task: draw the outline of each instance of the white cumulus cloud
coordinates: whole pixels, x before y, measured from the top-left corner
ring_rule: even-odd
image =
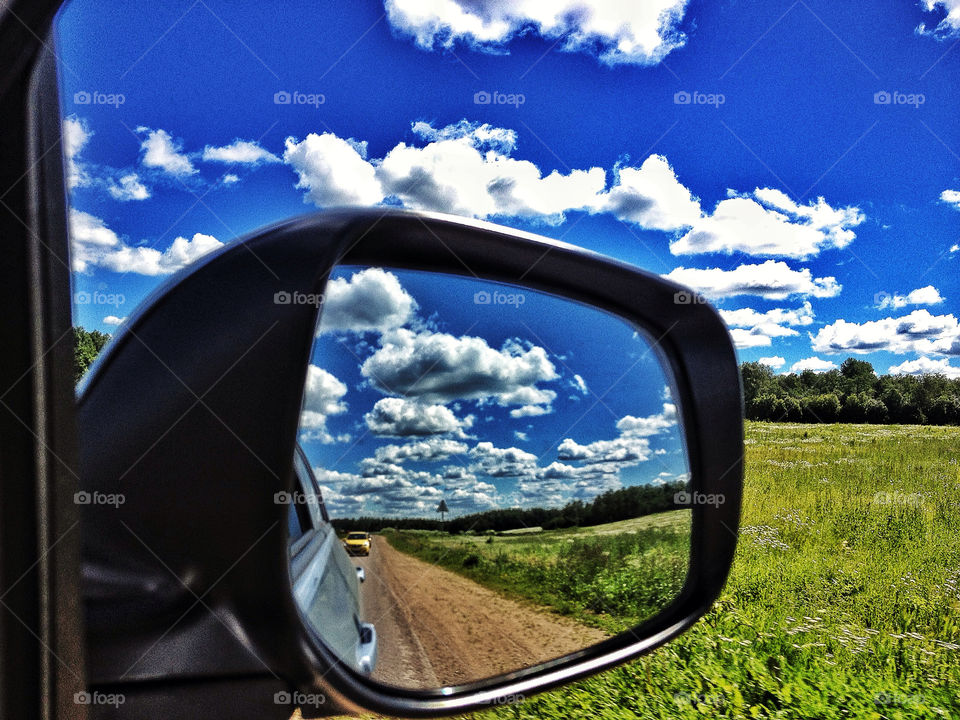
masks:
[[[921,23],[916,30],[919,35],[930,35],[942,39],[956,37],[960,32],[960,0],[921,0],[920,5],[926,12],[940,13],[944,15],[933,28],[928,28],[927,23]]]
[[[427,331],[417,332],[402,328],[382,334],[380,346],[361,366],[361,372],[381,391],[429,402],[443,403],[458,400],[494,400],[501,406],[548,405],[555,397],[555,392],[537,387],[538,383],[556,380],[559,376],[543,347],[525,346],[515,341],[506,341],[500,349],[491,348],[483,338]]]
[[[177,271],[204,255],[222,246],[221,242],[212,236],[196,233],[192,239],[177,237],[166,250],[161,251],[154,248],[128,245],[99,218],[83,211],[71,209],[69,217],[72,263],[75,272],[86,272],[95,267],[103,267],[116,272],[128,272],[151,276],[166,275]]]
[[[951,205],[960,210],[960,191],[956,190],[948,189],[943,191],[940,196],[940,200]]]
[[[533,162],[512,158],[516,140],[514,131],[463,122],[437,131],[425,123],[414,124],[414,131],[429,142],[422,147],[401,142],[388,152],[378,165],[376,171],[385,197],[395,198],[410,208],[478,217],[505,216],[539,218],[558,223],[567,211],[589,209],[597,203],[606,183],[606,172],[601,168],[575,169],[566,174],[554,171],[545,176]]]
[[[168,132],[162,129],[155,130],[142,126],[137,128],[137,132],[145,136],[141,143],[141,148],[143,152],[142,163],[146,167],[159,169],[178,178],[182,178],[198,173],[187,155],[182,152],[182,145],[174,140]]]
[[[91,180],[86,168],[79,160],[78,156],[87,144],[93,134],[85,120],[75,116],[70,116],[63,120],[62,129],[63,150],[66,163],[67,185],[71,189],[88,185]]]
[[[400,445],[385,445],[376,449],[375,454],[377,461],[398,464],[408,461],[417,462],[438,461],[447,459],[453,455],[465,454],[468,450],[468,446],[464,443],[452,439],[434,436]]]
[[[716,268],[702,269],[679,267],[664,275],[669,279],[693,288],[708,297],[721,298],[742,295],[754,295],[773,300],[781,300],[792,297],[830,298],[838,295],[842,287],[833,276],[814,278],[809,268],[794,270],[786,262],[769,260],[759,264],[743,264],[731,270]]]
[[[605,194],[599,206],[603,210],[610,212],[620,219],[637,224],[645,228],[669,231],[677,230],[697,224],[701,219],[700,201],[678,180],[674,171],[664,156],[651,154],[639,168],[617,167],[614,172],[615,182],[609,192]]]
[[[770,346],[773,338],[795,336],[800,335],[795,326],[806,326],[812,324],[815,316],[811,305],[809,300],[797,309],[776,308],[763,312],[748,308],[733,310],[720,310],[720,315],[731,330],[731,334],[737,347],[741,349],[751,347]]]
[[[589,392],[589,390],[584,379],[578,374],[574,374],[572,379],[570,381],[570,385],[582,395],[587,395]]]
[[[926,374],[942,374],[947,377],[953,379],[960,378],[960,367],[950,366],[948,359],[933,359],[926,357],[920,357],[915,360],[906,361],[898,365],[889,367],[888,373],[892,375],[903,374],[913,375]]]
[[[879,309],[901,309],[909,305],[934,305],[941,304],[944,300],[937,289],[931,285],[916,289],[905,295],[881,293],[877,296],[879,303],[875,306]]]
[[[719,202],[713,213],[698,220],[688,232],[670,244],[670,251],[675,254],[721,253],[730,254],[740,252],[757,256],[803,259],[815,256],[824,249],[845,247],[856,237],[852,229],[864,221],[864,215],[855,207],[833,208],[822,197],[809,204],[803,205],[796,203],[780,190],[759,188],[749,195],[734,195]]]
[[[227,164],[249,165],[253,166],[265,163],[277,163],[281,161],[279,157],[268,151],[257,142],[235,139],[233,143],[219,147],[207,145],[203,150],[202,159],[208,162],[217,162]]]
[[[367,268],[354,274],[349,278],[336,278],[327,283],[319,328],[319,332],[349,331],[356,332],[373,331],[382,332],[402,326],[412,318],[417,308],[417,303],[402,286],[396,275],[379,268]]]
[[[641,2],[612,2],[608,0],[564,0],[548,3],[537,0],[517,0],[510,2],[495,0],[436,0],[427,3],[416,0],[385,0],[387,16],[392,27],[401,34],[412,38],[423,49],[451,48],[459,41],[475,49],[501,52],[511,39],[534,32],[546,41],[556,41],[562,51],[590,53],[607,65],[628,64],[651,65],[659,62],[674,49],[682,46],[686,39],[679,27],[687,6],[687,0],[645,0]]]
[[[892,317],[860,323],[850,322],[842,318],[822,328],[812,339],[812,346],[815,352],[828,353],[851,353],[862,354],[882,350],[900,354],[906,353],[960,355],[960,324],[954,314],[934,315],[924,308],[896,318]]]
[[[368,429],[376,435],[394,437],[428,436],[451,433],[459,437],[464,436],[464,430],[470,428],[473,422],[473,415],[460,420],[449,408],[441,404],[433,404],[402,398],[389,397],[378,400],[370,411],[363,416]]]
[[[661,412],[650,416],[638,417],[628,415],[619,420],[616,425],[622,436],[637,437],[646,437],[659,434],[677,425],[677,419],[676,406],[671,403],[664,403]]]
[[[469,451],[469,455],[475,462],[470,468],[471,472],[477,473],[493,477],[518,477],[533,474],[536,470],[537,456],[518,448],[497,448],[490,442],[481,442]]]
[[[650,455],[649,439],[643,437],[623,436],[609,440],[600,440],[582,445],[570,438],[565,439],[558,445],[558,459],[568,461],[580,461],[588,464],[599,463],[637,463],[647,460]]]
[[[366,144],[342,139],[331,133],[316,134],[311,132],[302,142],[288,136],[285,142],[284,162],[294,169],[299,179],[296,187],[307,191],[304,199],[322,207],[345,205],[370,205],[378,203],[385,197],[373,165],[366,160]]]
[[[331,373],[317,366],[309,364],[305,385],[303,405],[300,418],[301,438],[305,440],[319,440],[325,443],[333,442],[336,438],[330,434],[327,428],[327,420],[329,416],[343,414],[347,409],[347,404],[342,401],[347,392],[347,386]]]
[[[814,372],[824,372],[836,369],[838,367],[834,362],[816,357],[809,357],[793,363],[790,368],[790,373],[800,373],[806,370],[810,370]]]
[[[143,200],[150,198],[151,196],[150,190],[141,182],[137,173],[133,172],[121,176],[116,180],[111,180],[107,188],[110,195],[115,199],[120,201]]]
[[[99,264],[117,272],[128,272],[150,276],[168,275],[190,264],[201,257],[221,247],[222,243],[213,236],[197,233],[191,238],[177,237],[166,250],[162,251],[148,247],[132,247],[123,245],[114,249],[102,257]]]

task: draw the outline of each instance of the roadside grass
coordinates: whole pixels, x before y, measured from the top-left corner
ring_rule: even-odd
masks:
[[[748,423],[743,515],[737,556],[728,585],[718,603],[688,632],[647,657],[597,677],[475,716],[479,718],[734,718],[899,719],[960,717],[960,427]]]
[[[650,616],[676,596],[682,588],[688,567],[690,511],[679,510],[590,528],[573,528],[536,533],[488,535],[447,535],[433,531],[391,531],[382,534],[396,549],[461,574],[479,583],[513,597],[543,605],[586,624],[614,633],[621,632]]]

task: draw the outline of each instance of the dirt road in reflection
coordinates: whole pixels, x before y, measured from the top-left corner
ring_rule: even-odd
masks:
[[[365,621],[374,623],[378,634],[379,657],[373,679],[404,688],[432,688],[474,681],[562,656],[605,639],[608,635],[542,609],[507,599],[465,578],[397,551],[382,538],[375,535],[370,556],[354,558],[356,564],[365,568],[366,580],[361,589]]]

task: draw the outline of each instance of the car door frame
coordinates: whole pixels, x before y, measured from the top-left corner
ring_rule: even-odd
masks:
[[[59,0],[11,0],[0,7],[0,123],[5,137],[0,146],[0,233],[5,246],[0,265],[0,336],[5,340],[0,359],[0,718],[85,718],[84,654],[79,589],[79,508],[73,503],[78,484],[74,410],[72,321],[64,188],[48,180],[63,177],[58,98],[54,57],[48,38]]]

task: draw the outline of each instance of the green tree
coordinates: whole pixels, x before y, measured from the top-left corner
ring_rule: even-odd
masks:
[[[880,399],[887,408],[891,419],[896,422],[902,422],[900,418],[904,414],[904,410],[907,400],[899,389],[894,386],[889,386],[882,390],[880,394]]]
[[[936,399],[931,405],[929,414],[932,423],[944,425],[953,425],[960,424],[960,398],[956,395],[947,395],[945,394]]]
[[[846,381],[846,393],[856,393],[867,392],[873,389],[876,382],[877,378],[872,365],[868,362],[849,357],[842,364],[840,368],[840,373]]]
[[[89,332],[79,326],[73,328],[74,336],[74,360],[75,384],[81,379],[105,345],[110,340],[111,336],[96,330]]]
[[[778,420],[783,411],[783,405],[782,400],[772,394],[761,394],[749,401],[746,401],[745,408],[747,418],[753,420]]]
[[[808,394],[812,391],[816,389],[818,380],[818,373],[809,369],[805,369],[799,375],[799,383],[804,395]]]
[[[781,417],[785,420],[792,422],[799,422],[803,419],[803,415],[801,403],[797,398],[788,396],[782,399],[783,404],[782,406]]]
[[[888,423],[889,419],[889,414],[886,406],[878,399],[870,397],[866,400],[865,409],[867,423],[878,424]]]
[[[868,398],[867,393],[854,393],[847,396],[844,401],[841,411],[841,418],[844,422],[853,423],[861,423],[866,422],[866,405]]]
[[[826,393],[818,395],[804,398],[802,404],[804,420],[808,422],[814,422],[831,423],[835,422],[839,419],[841,411],[841,405],[837,395],[830,393]]]
[[[770,367],[758,362],[747,362],[740,365],[743,386],[744,400],[746,404],[753,402],[757,397],[770,391],[776,383],[773,371]]]
[[[931,408],[934,403],[940,398],[944,396],[953,394],[960,395],[960,380],[951,381],[941,374],[925,374],[920,376],[918,386],[917,394],[919,399],[921,408]]]
[[[815,386],[819,394],[823,395],[828,394],[835,394],[838,398],[844,394],[845,379],[838,370],[829,370],[829,371],[818,374]]]

